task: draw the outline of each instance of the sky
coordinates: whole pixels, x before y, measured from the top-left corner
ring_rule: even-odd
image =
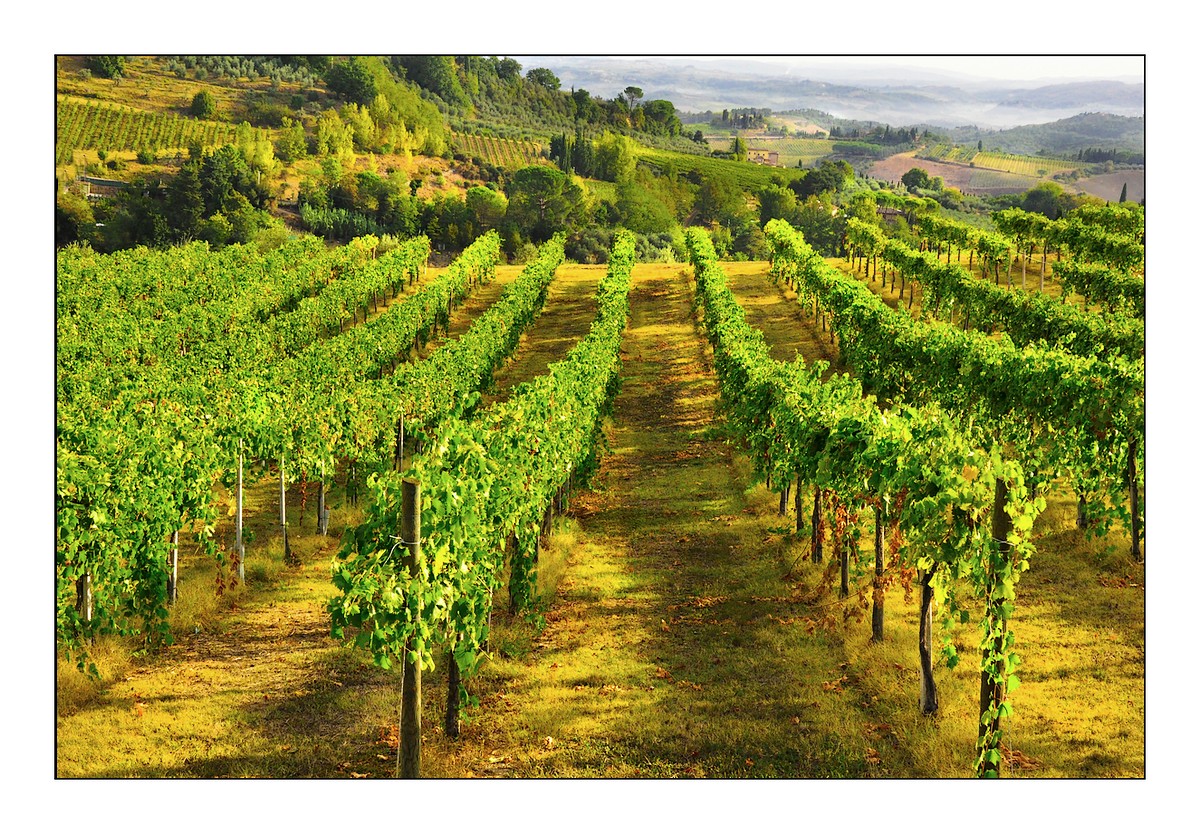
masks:
[[[766,64],[784,67],[791,65],[844,67],[904,66],[921,69],[965,74],[981,78],[1011,81],[1029,81],[1046,78],[1101,79],[1112,80],[1144,80],[1145,59],[1143,55],[1120,56],[1106,55],[933,55],[915,56],[893,55],[851,56],[811,56],[757,55],[748,57]],[[697,56],[687,60],[702,61],[721,60],[731,56]]]

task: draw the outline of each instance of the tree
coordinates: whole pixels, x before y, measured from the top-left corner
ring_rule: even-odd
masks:
[[[555,92],[560,89],[561,83],[560,79],[550,70],[545,68],[532,68],[526,74],[526,79],[533,84]]]
[[[505,217],[507,206],[507,200],[503,194],[483,186],[474,186],[468,189],[466,196],[466,207],[472,218],[474,237],[478,237],[487,231],[498,227]]]
[[[584,136],[581,127],[577,127],[575,138],[571,148],[571,166],[574,172],[584,177],[592,177],[595,171],[595,151],[592,141]]]
[[[278,157],[285,162],[293,162],[304,157],[307,152],[306,136],[302,124],[288,117],[284,117],[279,136],[275,144],[275,150]]]
[[[502,80],[507,82],[519,78],[522,68],[519,62],[514,59],[505,57],[497,63],[497,76]]]
[[[549,159],[557,164],[560,169],[569,173],[572,169],[572,142],[564,132],[551,137],[548,151]]]
[[[759,192],[759,213],[760,225],[765,225],[770,219],[782,219],[795,227],[796,223],[797,197],[791,189],[775,183],[770,183]]]
[[[437,95],[448,104],[458,106],[466,106],[471,103],[460,83],[454,58],[446,55],[411,55],[407,56],[396,56],[393,60],[395,64],[403,68],[411,81]]]
[[[74,242],[91,240],[95,233],[95,219],[91,207],[85,198],[69,192],[62,192],[56,197],[55,216],[55,247],[59,248]]]
[[[623,92],[624,101],[628,104],[630,112],[636,110],[638,101],[643,97],[643,90],[635,86],[627,86]]]
[[[901,178],[901,183],[911,190],[916,189],[925,189],[930,187],[930,178],[927,172],[923,169],[915,167],[904,174]]]
[[[594,144],[594,177],[608,181],[617,182],[632,176],[636,163],[633,140],[626,136],[607,132]]]
[[[354,139],[352,129],[345,125],[336,111],[332,110],[326,110],[318,118],[315,130],[315,148],[318,156],[327,156],[352,161],[354,156]]]
[[[640,108],[644,116],[644,129],[652,134],[661,135],[678,136],[682,131],[682,124],[676,113],[674,104],[667,100],[652,100],[647,102]]]
[[[1118,203],[1123,203],[1127,201],[1127,182],[1123,184]]]
[[[206,90],[203,90],[196,93],[192,100],[189,111],[192,116],[201,119],[209,119],[216,113],[216,101],[212,93]]]
[[[731,177],[722,173],[706,177],[700,187],[694,207],[697,222],[704,225],[716,222],[727,228],[735,226],[735,220],[746,212],[745,194]]]
[[[196,237],[205,214],[205,207],[200,175],[200,164],[195,161],[189,161],[182,166],[179,173],[169,185],[167,189],[166,215],[181,239]]]
[[[806,242],[821,255],[830,257],[838,255],[846,224],[844,216],[835,217],[823,203],[815,196],[809,196],[805,201],[797,206],[797,221],[795,228],[802,233]]]
[[[104,78],[114,79],[124,76],[125,60],[123,56],[101,55],[89,56],[85,61],[85,66],[94,74]]]
[[[580,89],[572,91],[571,96],[575,106],[575,118],[586,122],[592,121],[597,110],[596,106],[592,99],[591,93],[581,87]]]
[[[509,201],[504,221],[520,230],[529,240],[539,243],[549,239],[558,231],[563,230],[578,216],[582,208],[582,191],[568,175],[557,169],[542,165],[531,165],[517,171],[507,185],[506,190]]]
[[[730,152],[735,161],[745,161],[747,158],[747,147],[745,141],[739,136],[735,135],[731,142]]]
[[[1057,218],[1062,212],[1064,192],[1063,188],[1056,183],[1048,182],[1043,182],[1028,191],[1024,196],[1022,208],[1026,211],[1039,213],[1052,220]]]
[[[853,169],[844,159],[833,163],[828,160],[822,160],[818,167],[808,170],[802,179],[793,180],[789,185],[801,199],[825,193],[838,192],[853,176]]]
[[[618,183],[616,208],[620,218],[620,224],[631,231],[647,234],[669,232],[675,225],[675,219],[669,207],[665,204],[649,189],[629,178]]]
[[[374,75],[363,59],[356,56],[331,65],[325,74],[325,80],[330,91],[343,100],[369,106],[374,99],[378,91]]]

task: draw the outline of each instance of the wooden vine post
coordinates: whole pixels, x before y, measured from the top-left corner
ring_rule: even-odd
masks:
[[[326,479],[324,461],[321,466],[320,480],[318,484],[317,507],[317,532],[321,535],[327,535],[328,523],[328,510],[326,496]]]
[[[243,511],[244,507],[243,486],[243,464],[244,460],[243,441],[239,438],[236,504],[235,539],[235,549],[238,561],[237,568],[238,584],[245,586],[245,548],[243,534]]]
[[[795,503],[796,525],[796,533],[800,534],[803,528],[803,507],[801,486],[802,488],[801,475],[797,473],[796,478],[795,491],[796,499]]]
[[[405,642],[403,663],[401,719],[399,749],[401,778],[419,778],[421,758],[421,674],[420,665],[411,659],[411,638]],[[420,482],[406,477],[402,482],[401,495],[401,517],[400,538],[405,550],[403,565],[410,574],[415,576],[421,561],[420,536]]]
[[[872,586],[872,642],[882,642],[884,638],[883,626],[884,622],[884,533],[882,503],[882,497],[874,508],[875,526],[874,545],[875,555],[874,576]]]
[[[932,584],[932,570],[920,570],[918,576],[920,587],[919,639],[919,653],[921,680],[919,705],[923,715],[935,715],[938,709],[938,699],[936,685],[933,677],[932,614],[933,591]]]
[[[174,605],[177,601],[178,561],[178,530],[173,532],[172,539],[170,572],[168,579],[168,600],[169,604]]]
[[[1140,548],[1141,524],[1139,509],[1139,499],[1137,479],[1137,438],[1130,441],[1128,449],[1128,458],[1127,462],[1130,500],[1131,530],[1132,537],[1131,554],[1134,560],[1139,562],[1143,559]]]
[[[812,544],[811,551],[813,564],[821,564],[823,560],[823,541],[822,492],[821,487],[814,487],[814,503],[812,515]]]
[[[286,507],[286,493],[287,487],[286,480],[285,455],[281,451],[280,464],[280,522],[283,541],[284,563],[288,565],[292,565],[292,557],[289,544],[287,524]]]
[[[1000,773],[999,737],[1000,705],[1004,702],[1005,693],[1003,656],[1007,623],[1002,615],[997,615],[991,605],[991,598],[994,593],[996,566],[1009,559],[1012,547],[1008,540],[1014,524],[1005,509],[1008,498],[1008,486],[1002,478],[997,478],[992,516],[992,537],[997,553],[987,573],[986,597],[990,609],[987,616],[988,627],[992,635],[992,658],[984,657],[980,679],[980,700],[979,744],[982,749],[977,774],[982,777],[998,777]]]

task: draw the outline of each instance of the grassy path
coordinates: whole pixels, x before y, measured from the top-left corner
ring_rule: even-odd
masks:
[[[542,313],[522,337],[520,346],[512,358],[496,371],[494,389],[485,393],[484,402],[489,404],[506,397],[515,385],[545,373],[550,363],[563,360],[574,345],[587,334],[596,313],[595,291],[607,267],[564,264],[558,270],[548,289]]]
[[[717,388],[702,339],[691,318],[691,289],[680,266],[648,265],[635,267],[621,392],[617,400],[605,458],[593,492],[578,499],[572,511],[579,523],[559,552],[567,552],[544,632],[499,645],[500,656],[477,681],[482,709],[452,751],[447,744],[432,757],[444,762],[444,775],[601,776],[866,775],[867,746],[853,743],[865,721],[852,697],[843,698],[844,672],[838,667],[836,641],[783,625],[797,620],[799,606],[794,585],[783,579],[790,561],[765,489],[750,486],[746,471],[721,434],[716,416]]]

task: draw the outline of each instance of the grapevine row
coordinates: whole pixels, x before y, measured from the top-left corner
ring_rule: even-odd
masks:
[[[506,563],[510,566],[512,598],[518,606],[529,599],[538,542],[552,504],[592,465],[598,429],[614,395],[619,363],[618,347],[625,324],[633,244],[632,236],[621,231],[615,241],[608,272],[598,291],[598,314],[588,335],[544,375],[517,388],[511,397],[468,420],[463,412],[473,404],[470,397],[435,426],[436,439],[403,475],[421,484],[420,561],[410,570],[400,558],[407,543],[395,540],[401,519],[402,473],[383,473],[369,481],[373,497],[364,524],[347,532],[333,568],[333,581],[340,594],[329,603],[335,635],[344,638],[354,628],[353,642],[371,651],[376,663],[385,668],[399,660],[410,660],[427,669],[433,666],[437,648],[446,650],[452,683],[469,677],[485,653],[493,598]]]
[[[938,403],[959,414],[981,420],[1021,451],[1031,481],[1051,481],[1060,469],[1069,473],[1086,514],[1103,530],[1114,517],[1124,520],[1133,532],[1133,549],[1137,554],[1141,519],[1140,492],[1145,430],[1144,359],[1082,357],[1054,349],[1017,348],[1008,337],[991,338],[939,323],[923,323],[890,308],[865,286],[827,265],[786,221],[772,220],[764,230],[772,249],[772,274],[793,285],[803,298],[831,311],[841,356],[869,389],[883,396]]]
[[[955,594],[955,579],[966,576],[982,604],[981,687],[988,696],[981,701],[977,769],[986,776],[999,773],[999,718],[1010,713],[1005,694],[1017,687],[1014,637],[1007,624],[1013,613],[1014,587],[1034,550],[1029,535],[1045,500],[1029,496],[1020,465],[1005,456],[997,443],[988,448],[966,436],[938,407],[879,409],[857,381],[844,374],[822,383],[823,362],[807,368],[801,358],[790,364],[772,360],[761,332],[749,327],[704,232],[692,228],[687,234],[706,331],[714,349],[715,365],[733,426],[745,440],[760,471],[777,484],[814,484],[812,560],[822,560],[823,504],[832,500],[834,511],[833,547],[841,562],[842,596],[849,596],[849,553],[857,548],[850,522],[868,507],[875,507],[876,549],[872,587],[874,639],[882,639],[884,515],[906,544],[893,556],[921,573],[922,595],[920,649],[922,681],[921,708],[928,714],[938,710],[930,653],[930,603],[935,592],[948,599],[946,628],[964,609]],[[951,666],[956,660],[952,647],[947,646]]]
[[[1083,355],[1101,356],[1119,353],[1127,357],[1136,357],[1144,354],[1144,327],[1141,322],[1117,315],[1106,319],[1082,309],[1051,301],[1044,295],[1007,290],[977,278],[957,264],[941,263],[932,253],[915,251],[900,241],[882,236],[878,227],[855,218],[848,220],[847,237],[850,246],[870,257],[878,257],[912,281],[918,281],[923,289],[923,307],[936,316],[942,304],[947,304],[949,315],[955,306],[963,306],[968,327],[972,321],[978,329],[987,330],[999,325],[1020,345],[1041,341]]]

